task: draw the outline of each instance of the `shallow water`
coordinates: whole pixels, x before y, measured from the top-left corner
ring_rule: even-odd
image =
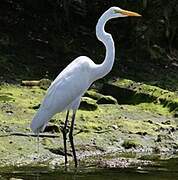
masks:
[[[144,167],[129,168],[123,169],[95,169],[97,168],[70,169],[66,170],[62,169],[57,169],[53,170],[46,167],[21,167],[17,168],[1,169],[0,172],[0,179],[3,180],[14,178],[34,180],[61,180],[59,179],[66,180],[72,180],[107,180],[107,179],[114,180],[120,180],[118,179],[125,180],[131,180],[129,179],[136,180],[173,180],[178,179],[178,159],[170,159],[172,160],[162,161],[158,162],[158,164],[154,166]]]

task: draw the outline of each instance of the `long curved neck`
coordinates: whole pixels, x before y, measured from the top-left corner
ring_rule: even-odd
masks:
[[[95,80],[103,77],[107,74],[109,73],[112,68],[114,62],[115,56],[115,49],[114,42],[112,37],[110,33],[105,32],[104,28],[106,23],[111,17],[106,13],[104,13],[100,18],[96,26],[96,35],[99,40],[104,44],[106,49],[106,53],[104,61],[100,64],[95,66],[97,67],[95,69],[94,67],[94,72]]]

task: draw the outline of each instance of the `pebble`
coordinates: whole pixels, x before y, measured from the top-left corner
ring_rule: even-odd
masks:
[[[112,128],[115,130],[119,129],[118,128],[118,126],[116,125],[112,125]]]

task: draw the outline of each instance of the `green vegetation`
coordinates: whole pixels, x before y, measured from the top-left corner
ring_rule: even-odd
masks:
[[[76,147],[78,152],[88,153],[94,156],[96,152],[105,153],[110,152],[111,148],[115,152],[119,151],[127,153],[132,149],[133,153],[138,151],[140,149],[147,152],[151,148],[153,152],[157,151],[161,152],[166,148],[171,151],[178,147],[177,134],[175,130],[177,127],[176,119],[173,118],[169,108],[158,103],[150,102],[140,103],[136,105],[128,104],[124,104],[120,105],[116,104],[96,104],[96,100],[84,97],[83,102],[94,102],[96,109],[80,109],[77,114],[76,120],[75,131],[74,129]],[[0,89],[0,141],[1,145],[0,148],[1,156],[0,154],[1,165],[24,164],[35,163],[34,159],[37,155],[37,151],[36,138],[27,135],[30,133],[29,124],[42,98],[45,94],[44,90],[38,87],[28,87],[15,85],[3,84]],[[50,164],[54,161],[51,159],[58,157],[59,163],[63,162],[63,156],[61,156],[63,147],[62,134],[60,131],[54,134],[59,135],[54,138],[46,137],[40,137],[40,153],[38,162]],[[51,128],[55,125],[59,127],[63,126],[63,122],[65,118],[65,111],[53,117],[50,122]],[[17,132],[20,133],[24,133],[28,136],[18,135],[12,135]],[[168,134],[173,131],[172,137]],[[87,94],[91,93],[89,90]],[[105,95],[99,95],[103,97]],[[160,148],[158,149],[158,143]]]
[[[152,111],[156,111],[161,114],[173,113],[176,112],[176,109],[178,105],[178,93],[166,90],[165,90],[156,86],[149,85],[142,83],[141,83],[126,79],[122,79],[114,82],[108,83],[105,84],[102,91],[106,94],[110,93],[113,96],[117,99],[119,103],[130,104],[139,105],[137,106],[143,107],[143,109]]]

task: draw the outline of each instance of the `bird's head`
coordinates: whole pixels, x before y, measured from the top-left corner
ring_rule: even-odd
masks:
[[[118,7],[112,7],[108,9],[108,13],[110,14],[110,17],[115,18],[121,17],[136,16],[141,16],[141,15],[135,12],[124,10]]]

